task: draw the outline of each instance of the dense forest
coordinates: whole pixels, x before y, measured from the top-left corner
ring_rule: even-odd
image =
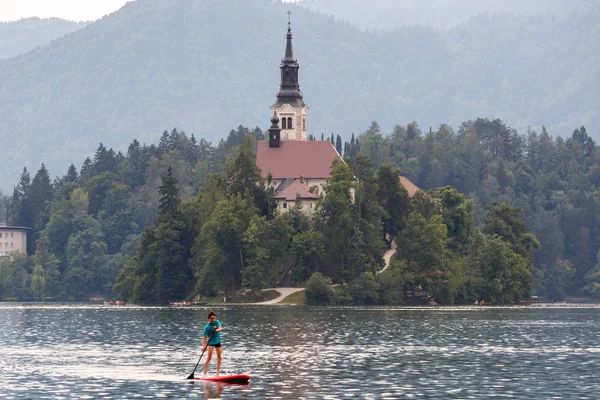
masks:
[[[310,109],[309,130],[317,135],[334,133],[346,138],[375,119],[388,131],[399,121],[417,120],[425,127],[448,123],[454,126],[480,115],[499,118],[523,132],[529,125],[539,130],[544,123],[553,134],[569,135],[575,125],[585,125],[594,135],[600,126],[598,113],[600,85],[598,78],[600,38],[597,22],[600,16],[598,1],[586,13],[527,15],[478,15],[448,29],[445,24],[421,26],[412,24],[393,31],[370,32],[302,7],[265,0],[187,1],[141,0],[127,3],[122,9],[27,54],[0,60],[0,142],[12,150],[4,153],[4,164],[0,171],[0,189],[10,191],[24,164],[34,172],[42,159],[51,171],[64,171],[72,161],[71,154],[91,154],[99,142],[109,142],[115,151],[125,152],[132,138],[152,144],[157,127],[186,126],[186,130],[215,143],[227,128],[238,124],[257,126],[270,116],[265,107],[274,102],[280,76],[279,65],[284,51],[287,10],[291,8],[295,56],[300,64],[300,86]],[[375,11],[383,1],[367,2]]]
[[[420,289],[442,304],[463,304],[482,299],[496,303],[512,303],[536,293],[550,298],[600,294],[600,269],[595,258],[600,248],[600,151],[584,127],[575,129],[570,138],[553,137],[544,129],[522,135],[498,120],[465,121],[455,132],[448,124],[424,133],[414,122],[384,134],[376,122],[360,134],[345,141],[339,136],[328,137],[348,162],[333,164],[332,176],[312,218],[305,217],[297,207],[282,216],[273,212],[273,191],[265,187],[255,163],[255,142],[264,138],[261,130],[238,127],[216,145],[175,130],[163,132],[158,145],[142,145],[135,139],[124,155],[100,144],[92,158],[87,158],[79,169],[71,164],[66,174],[52,181],[44,164],[33,176],[25,169],[13,192],[1,202],[9,224],[31,227],[29,254],[0,262],[0,298],[86,300],[90,295],[105,296],[112,294],[141,304],[158,304],[245,288],[257,294],[263,288],[272,286],[289,267],[294,284],[311,283],[307,296],[313,303],[368,304],[397,304],[408,301]],[[399,171],[428,192],[410,197],[398,182]],[[384,272],[382,254],[394,240],[399,248],[389,267]],[[327,281],[344,284],[330,290]]]
[[[523,15],[540,17],[549,15],[558,16],[587,12],[594,6],[595,0],[578,0],[567,2],[563,0],[488,0],[484,1],[476,0],[377,0],[373,1],[355,0],[295,0],[300,4],[322,13],[334,15],[336,18],[356,24],[363,29],[378,30],[391,30],[406,26],[415,25],[430,26],[436,28],[452,28],[464,22],[470,18],[483,14],[496,15],[500,14],[518,17]]]

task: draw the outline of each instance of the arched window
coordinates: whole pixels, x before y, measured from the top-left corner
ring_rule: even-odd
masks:
[[[293,128],[292,123],[292,119],[293,118],[289,117],[286,119],[288,120],[287,125],[288,123],[288,129],[292,129]]]
[[[304,118],[303,121],[303,131],[306,131],[307,130],[306,125],[306,118]]]
[[[290,83],[290,71],[288,70],[286,70],[284,74],[285,76],[285,83]]]
[[[287,120],[286,118],[282,118],[282,128],[283,130],[287,129]]]

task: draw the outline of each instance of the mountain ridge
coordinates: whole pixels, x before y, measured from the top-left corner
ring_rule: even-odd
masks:
[[[75,22],[59,18],[45,18],[31,17],[9,22],[0,22],[0,59],[5,59],[27,53],[39,47],[45,46],[49,44],[54,40],[71,33],[89,24],[89,22]]]
[[[481,117],[498,118],[521,130],[546,124],[552,134],[567,136],[577,126],[585,125],[596,138],[600,124],[598,94],[598,56],[588,54],[598,43],[597,24],[592,23],[600,8],[575,21],[544,19],[529,27],[535,20],[480,16],[443,34],[430,27],[404,27],[392,32],[364,32],[351,25],[297,6],[263,0],[216,2],[140,0],[126,4],[122,9],[32,52],[0,61],[0,142],[9,144],[8,167],[0,171],[0,187],[7,193],[24,165],[33,171],[43,160],[54,175],[80,159],[72,154],[91,154],[100,141],[122,151],[133,138],[152,143],[164,129],[176,128],[216,141],[237,125],[268,127],[271,107],[279,84],[279,63],[285,47],[286,10],[293,7],[294,48],[300,65],[300,83],[309,107],[309,134],[338,133],[346,137],[367,127],[372,119],[378,120],[387,132],[397,123],[415,120],[426,126],[448,123],[456,126],[463,121]],[[538,68],[545,59],[549,68]],[[549,37],[557,43],[547,44]]]

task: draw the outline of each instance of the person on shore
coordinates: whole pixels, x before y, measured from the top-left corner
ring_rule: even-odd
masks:
[[[217,359],[216,376],[220,376],[220,370],[222,358],[222,352],[220,332],[222,332],[222,329],[220,321],[216,319],[216,314],[211,311],[208,315],[208,322],[204,328],[202,344],[203,348],[207,348],[207,357],[204,368],[204,376],[207,375],[209,364],[212,358],[213,350],[216,350]]]

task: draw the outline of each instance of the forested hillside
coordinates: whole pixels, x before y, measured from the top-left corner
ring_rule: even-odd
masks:
[[[8,58],[28,52],[40,46],[44,46],[61,37],[87,25],[87,22],[78,23],[56,18],[45,19],[35,18],[28,18],[12,22],[0,22],[0,58]]]
[[[559,299],[566,295],[600,295],[600,266],[597,259],[600,247],[600,150],[583,126],[575,129],[568,138],[553,137],[544,129],[520,134],[499,120],[480,119],[463,123],[455,130],[446,124],[424,133],[415,122],[384,133],[375,121],[367,130],[345,142],[338,136],[329,137],[348,163],[334,165],[332,177],[312,219],[293,209],[286,215],[274,214],[273,191],[264,188],[255,163],[255,142],[264,138],[261,129],[237,128],[215,146],[179,131],[164,132],[158,145],[143,145],[134,140],[124,155],[101,144],[79,169],[71,165],[65,175],[52,182],[44,165],[32,176],[25,170],[13,194],[5,199],[9,224],[32,226],[30,256],[0,263],[0,297],[24,299],[85,299],[92,294],[110,295],[111,288],[122,298],[145,304],[164,304],[168,301],[246,288],[256,292],[275,283],[291,265],[291,280],[298,284],[311,281],[311,302],[350,304],[401,304],[421,288],[442,304],[463,304],[482,299],[496,303],[511,303],[535,294]],[[430,193],[409,197],[398,181],[398,170]],[[392,239],[399,245],[397,255],[385,273],[377,273],[383,266],[382,255]],[[327,279],[348,284],[331,291],[326,284]],[[356,189],[356,202],[349,194]]]
[[[599,127],[599,58],[598,5],[586,13],[561,17],[553,15],[520,16],[506,15],[476,17],[445,31],[423,26],[404,27],[389,33],[370,33],[294,5],[275,3],[265,0],[187,1],[140,0],[126,4],[125,8],[30,53],[0,61],[0,135],[5,163],[0,171],[0,188],[9,192],[23,164],[34,170],[42,160],[52,171],[66,169],[75,154],[89,154],[100,141],[110,142],[114,149],[124,151],[133,138],[151,143],[156,126],[180,126],[210,141],[218,140],[224,128],[234,123],[263,127],[279,83],[279,60],[283,56],[287,8],[292,8],[295,52],[301,66],[300,83],[310,110],[309,131],[315,135],[335,133],[347,139],[375,118],[388,131],[399,121],[417,120],[427,127],[447,123],[457,127],[461,122],[482,115],[500,118],[523,132],[530,125],[537,130],[544,123],[552,135],[570,135],[573,126],[585,125],[595,138]]]
[[[358,0],[298,0],[299,3],[319,12],[336,16],[336,18],[356,24],[361,28],[373,30],[393,30],[404,26],[417,25],[429,26],[436,28],[452,28],[479,14],[488,14],[492,15],[501,14],[513,16],[539,16],[546,15],[564,16],[570,14],[587,13],[595,4],[595,0],[576,0],[567,2],[562,0],[432,0],[425,1],[417,0],[374,0],[370,1]]]

